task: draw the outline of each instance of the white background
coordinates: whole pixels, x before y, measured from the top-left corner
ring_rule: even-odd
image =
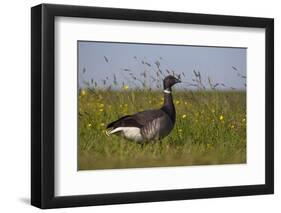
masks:
[[[0,189],[1,212],[38,212],[39,210],[28,205],[30,193],[30,7],[42,2],[31,0],[29,1],[3,1],[1,5],[1,16],[0,20],[1,24],[1,49],[1,76],[0,80],[1,102],[1,115],[0,119],[1,131],[1,139],[0,160],[1,164]],[[279,128],[281,127],[280,118],[281,101],[280,97],[281,85],[280,87],[281,77],[280,72],[275,72],[275,106],[276,110],[275,115],[275,128],[276,132],[275,139],[275,165],[276,171],[275,180],[275,195],[254,196],[246,197],[226,198],[185,201],[180,201],[108,206],[51,210],[57,212],[73,212],[77,211],[86,212],[142,212],[146,211],[163,212],[229,212],[277,212],[280,206],[281,199],[281,172],[280,167],[281,157],[279,140],[281,136]],[[278,1],[248,1],[242,0],[228,1],[220,0],[205,1],[197,0],[193,2],[176,0],[170,1],[132,1],[128,0],[118,1],[111,0],[103,1],[87,1],[83,0],[77,1],[71,0],[49,1],[45,3],[79,4],[86,5],[116,7],[122,7],[142,9],[167,10],[176,11],[233,15],[256,16],[275,17],[275,70],[278,71],[281,67],[279,62],[281,47],[280,43],[281,33],[281,27],[280,23],[281,17]]]

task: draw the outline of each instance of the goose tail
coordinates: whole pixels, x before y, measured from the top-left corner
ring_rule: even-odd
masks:
[[[105,133],[107,136],[110,136],[111,132],[111,130],[106,130]]]
[[[124,129],[121,127],[116,127],[118,128],[113,128],[107,129],[105,133],[106,133],[107,136],[111,136],[110,135],[121,131]]]
[[[109,136],[112,134],[114,133],[112,133],[114,129],[110,128],[111,129],[107,129],[105,132],[106,135]]]
[[[121,122],[125,119],[131,116],[129,115],[122,117],[117,120],[112,122],[107,125],[106,129],[107,129],[105,133],[106,133],[107,136],[111,136],[110,135],[115,133],[121,131],[121,129],[117,127],[120,127],[119,123],[120,125],[120,121]]]

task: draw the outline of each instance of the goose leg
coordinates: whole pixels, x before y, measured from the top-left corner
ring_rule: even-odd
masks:
[[[163,141],[161,140],[159,140],[160,150],[161,155],[163,151]]]

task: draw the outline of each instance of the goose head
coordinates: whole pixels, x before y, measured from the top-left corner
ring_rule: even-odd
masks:
[[[167,89],[169,89],[170,90],[172,86],[178,83],[181,83],[181,81],[177,78],[171,75],[167,76],[166,76],[163,81],[165,91]]]

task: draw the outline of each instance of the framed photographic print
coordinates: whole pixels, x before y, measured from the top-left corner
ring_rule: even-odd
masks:
[[[93,7],[43,4],[31,8],[31,59],[32,92],[31,189],[31,204],[41,208],[51,208],[98,205],[161,201],[248,195],[271,194],[274,190],[274,154],[273,150],[274,134],[274,20],[269,18],[244,17],[156,11],[120,9]]]

